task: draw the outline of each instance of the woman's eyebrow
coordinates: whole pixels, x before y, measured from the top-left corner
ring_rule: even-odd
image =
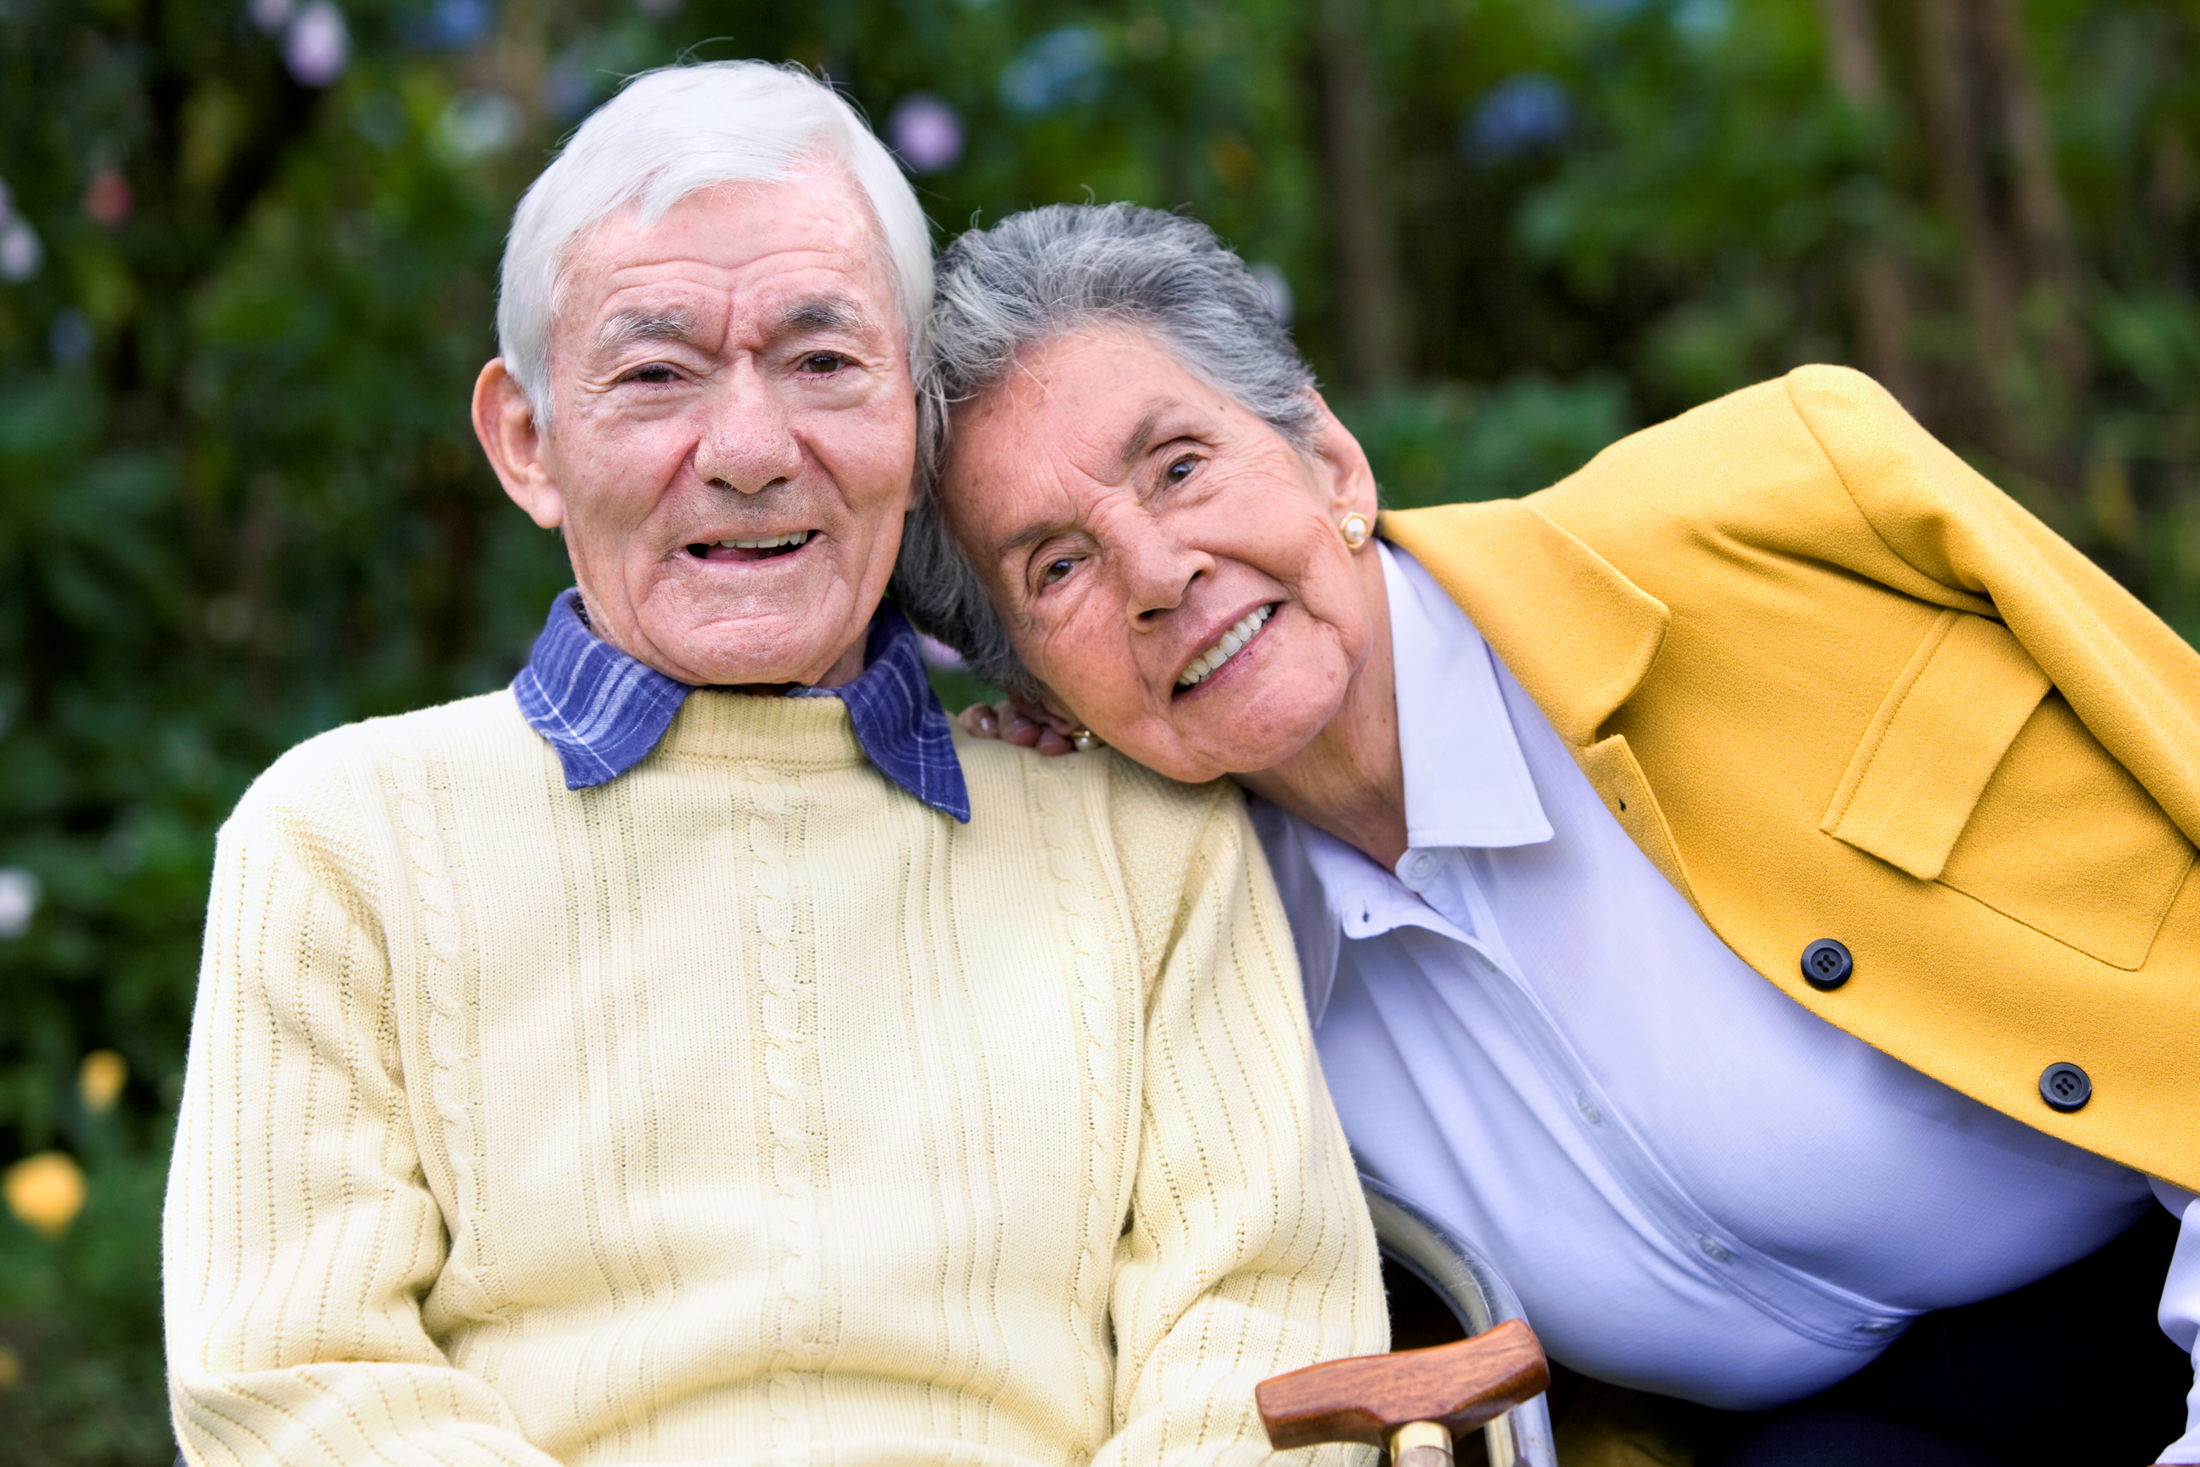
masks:
[[[1157,406],[1148,410],[1126,434],[1116,459],[1117,475],[1126,475],[1150,449],[1164,409]]]

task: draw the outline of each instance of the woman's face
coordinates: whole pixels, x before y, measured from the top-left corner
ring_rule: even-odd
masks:
[[[1024,663],[1060,709],[1140,763],[1187,782],[1271,768],[1300,750],[1332,719],[1370,652],[1382,578],[1372,546],[1355,555],[1343,542],[1337,524],[1355,510],[1373,522],[1377,493],[1363,453],[1323,406],[1315,451],[1302,454],[1260,418],[1187,372],[1168,352],[1128,327],[1066,336],[1029,352],[998,389],[960,409],[940,492],[947,521],[981,575]]]

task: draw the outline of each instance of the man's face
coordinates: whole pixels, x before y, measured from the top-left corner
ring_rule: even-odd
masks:
[[[861,672],[864,635],[894,563],[912,490],[914,404],[904,329],[876,228],[856,187],[833,172],[775,183],[731,185],[689,197],[647,228],[616,215],[585,240],[570,266],[550,346],[551,427],[539,433],[516,384],[492,361],[476,386],[475,425],[508,491],[543,527],[561,526],[593,627],[606,641],[673,678],[696,685],[839,684]]]

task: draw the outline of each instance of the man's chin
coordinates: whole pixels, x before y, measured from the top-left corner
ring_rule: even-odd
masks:
[[[673,666],[658,667],[681,681],[705,687],[760,688],[793,685],[832,685],[849,680],[862,669],[862,650],[869,626],[868,614],[851,626],[837,625],[822,635],[814,624],[794,617],[745,617],[698,627],[672,629],[652,640]]]

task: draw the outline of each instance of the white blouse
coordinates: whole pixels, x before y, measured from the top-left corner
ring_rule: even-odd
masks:
[[[1923,1312],[1996,1296],[2092,1253],[2153,1205],[2145,1176],[2027,1127],[1933,1080],[1809,1013],[1748,967],[1716,937],[1619,827],[1545,718],[1455,604],[1408,554],[1381,545],[1389,594],[1410,840],[1395,872],[1264,801],[1253,812],[1292,918],[1325,1073],[1360,1164],[1474,1239],[1509,1276],[1555,1357],[1600,1378],[1730,1409],[1756,1409],[1805,1397],[1859,1370]],[[2190,1351],[2200,1322],[2200,1228],[2190,1195],[2156,1182],[2152,1191],[2186,1219],[2160,1314],[2166,1333]],[[2160,1459],[2200,1463],[2200,1424]]]

